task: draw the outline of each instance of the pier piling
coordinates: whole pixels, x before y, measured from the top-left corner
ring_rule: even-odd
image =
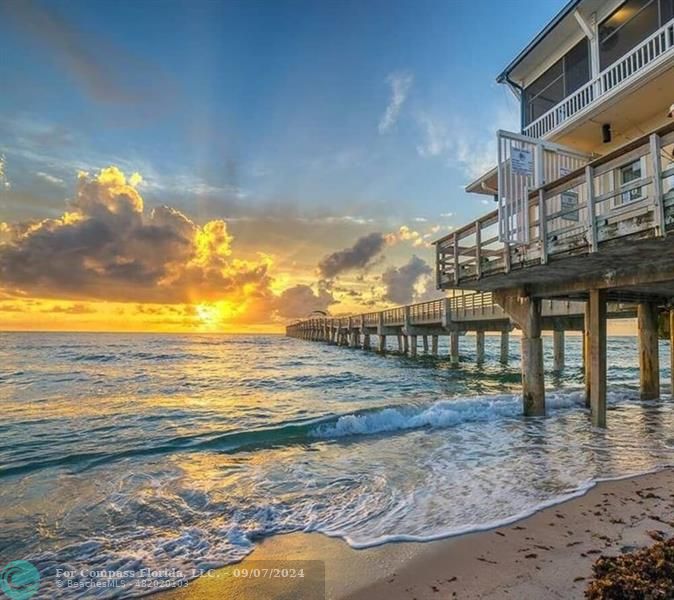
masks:
[[[590,307],[590,384],[592,424],[597,427],[606,427],[606,336],[607,332],[606,323],[606,290],[592,289],[590,293],[589,303]]]
[[[590,338],[591,334],[590,302],[588,301],[585,305],[583,332],[583,361],[585,392],[585,403],[587,408],[591,408],[591,357],[590,359],[591,342]]]
[[[658,398],[660,394],[659,383],[659,359],[658,336],[658,309],[656,304],[650,303],[639,303],[637,311],[639,350],[640,380],[640,386],[641,398],[645,400]]]
[[[478,330],[476,333],[476,362],[481,365],[484,361],[485,347],[485,332],[482,330]]]
[[[674,397],[674,308],[670,308],[669,313],[669,329],[670,351],[670,378],[671,392]]]
[[[453,366],[459,365],[459,333],[455,331],[450,333],[450,361]]]
[[[504,365],[508,365],[509,355],[509,331],[505,330],[501,332],[500,355],[500,363]]]
[[[553,332],[553,369],[556,371],[563,371],[565,364],[565,332],[561,329],[555,329]]]

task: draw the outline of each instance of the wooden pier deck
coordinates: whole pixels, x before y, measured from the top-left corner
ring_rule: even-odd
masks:
[[[387,336],[398,340],[398,351],[413,357],[417,355],[420,338],[425,352],[438,356],[439,336],[450,336],[450,355],[453,362],[458,362],[458,336],[467,332],[476,332],[478,362],[484,358],[484,332],[501,332],[501,363],[508,363],[509,331],[518,326],[495,300],[492,292],[464,294],[448,298],[356,315],[336,317],[315,317],[297,321],[286,328],[286,336],[305,340],[323,342],[350,347],[386,351]],[[555,370],[563,368],[564,358],[564,332],[569,330],[584,331],[585,321],[585,302],[549,300],[541,304],[542,329],[554,331]],[[608,317],[613,318],[631,318],[637,315],[636,307],[630,304],[612,303],[608,307]],[[376,343],[371,342],[373,335],[377,337]]]

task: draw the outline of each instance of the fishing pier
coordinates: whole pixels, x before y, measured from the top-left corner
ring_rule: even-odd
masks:
[[[369,348],[373,334],[382,350],[387,335],[398,337],[400,350],[414,357],[419,336],[426,349],[431,338],[431,353],[437,353],[437,335],[450,335],[450,356],[457,357],[458,333],[475,331],[478,360],[483,355],[484,331],[501,331],[503,348],[507,347],[508,333],[514,326],[520,330],[523,409],[525,416],[546,414],[542,330],[554,330],[556,366],[562,365],[564,331],[583,330],[586,389],[593,425],[606,427],[607,318],[637,316],[641,397],[645,400],[660,397],[659,334],[667,331],[674,350],[674,6],[670,0],[570,0],[547,26],[527,44],[496,79],[513,93],[521,107],[521,132],[497,131],[495,166],[465,187],[467,192],[493,198],[497,208],[436,241],[436,287],[453,295],[443,300],[345,318],[304,321],[290,326],[287,335]]]

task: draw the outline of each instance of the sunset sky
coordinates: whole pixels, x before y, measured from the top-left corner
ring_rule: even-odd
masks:
[[[464,193],[463,185],[495,163],[495,130],[518,128],[518,108],[506,89],[493,81],[500,69],[560,8],[562,1],[357,1],[125,2],[0,0],[3,34],[0,43],[0,301],[0,330],[271,331],[318,308],[335,314],[379,308],[435,297],[431,241],[492,207],[491,202]]]

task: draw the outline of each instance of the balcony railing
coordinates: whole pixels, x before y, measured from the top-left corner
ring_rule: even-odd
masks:
[[[664,236],[668,228],[674,227],[674,123],[629,144],[531,192],[528,197],[528,243],[518,245],[501,243],[498,238],[498,213],[494,211],[436,241],[437,286],[444,289],[456,286],[470,287],[483,278],[546,263],[550,260],[597,252],[605,242],[631,236],[651,237]],[[626,183],[622,182],[623,167],[637,163],[640,177]]]
[[[596,105],[598,101],[611,95],[634,81],[643,74],[655,68],[674,54],[674,18],[642,42],[627,54],[600,73],[593,79],[523,129],[523,134],[536,138],[542,138],[576,116]]]

